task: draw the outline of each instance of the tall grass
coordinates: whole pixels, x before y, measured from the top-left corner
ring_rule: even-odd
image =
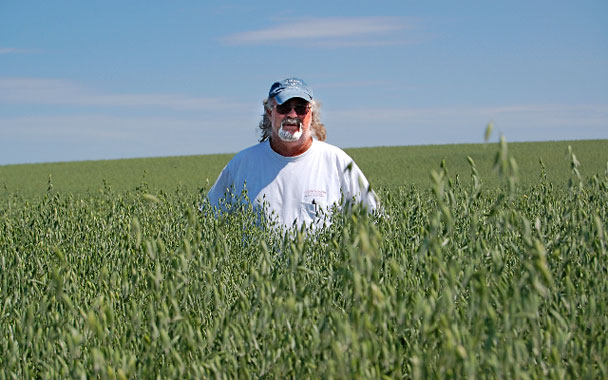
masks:
[[[340,378],[607,378],[608,336],[606,231],[608,226],[608,172],[582,179],[576,154],[570,152],[569,184],[554,185],[540,169],[537,183],[526,187],[517,182],[518,165],[502,143],[495,155],[497,187],[487,188],[473,157],[468,160],[471,179],[465,182],[450,175],[449,162],[438,165],[432,174],[430,190],[409,186],[377,188],[386,215],[376,218],[356,209],[350,214],[336,214],[330,227],[313,234],[303,231],[281,234],[256,224],[256,217],[248,207],[218,218],[210,217],[204,191],[152,192],[146,184],[122,193],[105,186],[94,195],[79,197],[49,189],[37,202],[11,193],[0,209],[0,378],[233,378],[237,377]]]

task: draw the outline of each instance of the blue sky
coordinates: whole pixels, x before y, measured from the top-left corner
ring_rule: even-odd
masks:
[[[608,1],[359,1],[255,2],[243,1],[50,1],[4,0],[0,2],[0,165],[5,164],[236,152],[257,142],[257,124],[263,111],[261,104],[272,82],[295,75],[310,83],[322,105],[322,118],[328,130],[328,142],[341,147],[382,146],[482,142],[486,123],[494,121],[494,141],[503,133],[509,141],[525,141],[608,138]]]

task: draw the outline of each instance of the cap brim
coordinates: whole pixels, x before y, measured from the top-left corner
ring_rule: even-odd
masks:
[[[309,102],[312,101],[312,97],[306,92],[300,90],[292,89],[285,89],[273,97],[279,105],[282,104],[290,99],[295,98],[301,98]]]

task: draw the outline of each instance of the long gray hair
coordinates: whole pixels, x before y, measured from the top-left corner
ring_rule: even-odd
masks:
[[[310,129],[313,137],[320,141],[325,141],[326,137],[326,129],[324,125],[320,120],[320,109],[321,105],[320,102],[314,100],[310,102],[312,115],[311,127]],[[268,140],[270,138],[272,131],[272,125],[271,120],[266,111],[272,109],[269,98],[263,101],[264,109],[264,113],[262,119],[259,124],[259,127],[261,131],[261,136],[259,140],[261,142]]]

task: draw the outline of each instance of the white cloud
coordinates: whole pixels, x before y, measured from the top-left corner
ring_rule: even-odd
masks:
[[[249,120],[247,116],[235,117],[228,119],[214,115],[203,118],[157,117],[115,116],[100,114],[78,114],[80,115],[38,116],[24,116],[0,118],[0,123],[3,127],[0,131],[0,143],[2,139],[21,138],[53,138],[57,139],[70,138],[87,138],[93,141],[97,139],[142,141],[149,139],[157,139],[160,135],[164,139],[180,135],[184,137],[200,135],[220,135],[238,134],[248,130],[255,131],[256,124],[254,120]]]
[[[335,82],[325,82],[318,84],[313,87],[317,88],[344,88],[367,87],[375,87],[393,84],[389,81],[381,81],[375,80],[377,81],[357,81]]]
[[[226,101],[216,98],[193,97],[177,94],[154,93],[150,94],[122,94],[98,92],[68,81],[55,79],[23,78],[0,78],[0,104],[29,104],[116,107],[149,107],[180,110],[201,110],[216,109],[228,106]],[[230,102],[230,107],[234,107],[234,102]]]
[[[453,106],[443,107],[409,108],[365,107],[354,110],[333,110],[332,114],[341,118],[354,119],[384,123],[417,123],[421,122],[428,123],[440,119],[451,118],[456,121],[473,118],[484,118],[488,121],[497,118],[507,117],[512,118],[527,119],[531,122],[544,123],[556,123],[570,125],[578,120],[593,124],[608,125],[608,104],[590,105],[539,104],[541,105],[515,105],[476,107]]]
[[[0,165],[33,162],[70,161],[132,157],[170,156],[235,152],[249,145],[254,144],[257,139],[256,121],[247,116],[237,116],[229,118],[212,115],[208,117],[206,113],[203,117],[188,118],[172,117],[133,117],[90,114],[48,116],[25,116],[0,118]]]
[[[457,106],[417,108],[362,107],[350,110],[326,108],[323,112],[328,133],[333,142],[340,146],[408,145],[482,142],[484,130],[488,122],[494,121],[495,135],[502,134],[510,141],[566,140],[575,139],[608,139],[608,104],[585,105],[541,104],[539,105],[517,105],[474,107],[461,107]]]
[[[235,152],[254,144],[257,139],[258,114],[235,112],[228,117],[222,112],[203,112],[195,115],[182,113],[161,117],[106,114],[100,113],[78,114],[0,117],[0,165],[9,163],[147,156],[157,156]],[[338,108],[324,107],[322,116],[328,132],[328,142],[341,147],[459,143],[482,143],[486,124],[492,120],[496,123],[492,141],[501,133],[510,141],[564,140],[577,139],[608,139],[608,104],[586,105],[544,104],[475,107],[450,106],[421,108],[357,107]],[[54,81],[48,85],[53,88]]]
[[[0,47],[0,54],[20,54],[36,52],[33,50],[26,49],[8,48],[4,47]]]
[[[302,41],[317,46],[350,46],[373,45],[389,45],[403,42],[395,38],[394,33],[411,27],[401,18],[393,17],[360,17],[358,18],[338,18],[298,19],[289,21],[267,28],[233,34],[221,39],[225,42],[231,44],[269,44],[293,41]]]

